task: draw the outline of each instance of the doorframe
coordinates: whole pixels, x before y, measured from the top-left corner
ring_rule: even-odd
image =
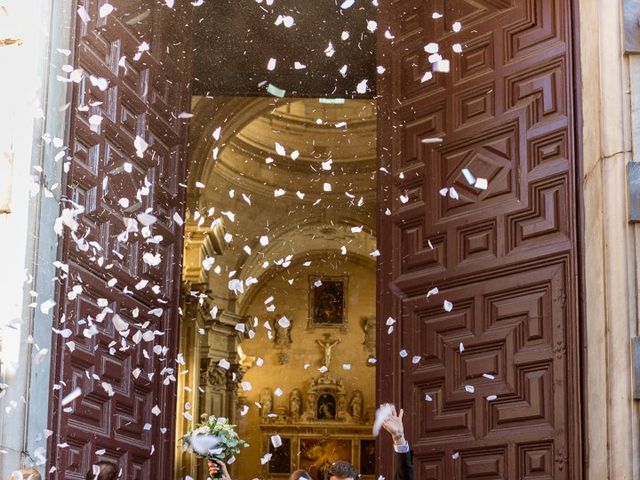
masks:
[[[584,287],[583,392],[584,478],[589,480],[638,478],[640,474],[640,460],[638,456],[640,414],[632,396],[633,387],[630,339],[638,334],[637,249],[637,229],[629,225],[626,215],[626,165],[632,160],[632,145],[629,62],[625,57],[622,41],[622,3],[605,0],[575,0],[576,32],[581,76],[588,80],[575,85],[580,89],[581,108],[583,213],[583,269]]]

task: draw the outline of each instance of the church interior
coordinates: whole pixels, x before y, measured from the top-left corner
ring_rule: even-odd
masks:
[[[178,373],[176,478],[204,478],[204,461],[182,451],[182,436],[200,422],[202,415],[224,416],[238,426],[239,436],[250,444],[229,467],[235,480],[285,478],[298,468],[307,469],[316,480],[321,480],[327,465],[338,459],[352,461],[365,477],[373,478],[375,445],[370,432],[375,403],[376,257],[376,112],[373,100],[343,99],[193,96],[190,130],[187,212],[183,269],[183,295],[180,339],[181,367]]]

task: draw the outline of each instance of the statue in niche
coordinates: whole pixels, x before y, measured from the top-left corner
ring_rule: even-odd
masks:
[[[336,419],[345,422],[349,422],[352,420],[351,416],[348,411],[347,399],[345,394],[338,394],[338,401]]]
[[[375,356],[376,340],[376,316],[370,316],[366,317],[361,317],[361,326],[364,333],[364,338],[363,343],[364,349],[368,352],[370,357]]]
[[[329,394],[323,394],[318,398],[317,409],[317,420],[334,420],[336,413],[336,401],[333,395]]]
[[[362,421],[363,407],[363,393],[359,390],[355,390],[351,398],[350,405],[351,414],[355,421]]]
[[[292,342],[291,336],[291,332],[292,324],[287,329],[280,326],[278,322],[275,322],[275,341],[276,347],[285,349],[289,348],[289,347]]]
[[[323,341],[316,339],[316,343],[322,347],[324,352],[323,355],[323,365],[329,370],[330,366],[332,355],[332,350],[334,346],[340,343],[340,339],[338,339],[331,341],[329,333],[324,335],[325,340]]]
[[[291,324],[287,329],[280,326],[278,322],[275,322],[275,345],[280,351],[278,356],[279,362],[282,365],[288,364],[289,358],[288,351],[292,342],[291,336],[292,322],[290,320]]]
[[[268,418],[268,415],[273,412],[273,396],[271,388],[266,388],[260,393],[261,414],[262,418]]]
[[[288,352],[283,352],[285,351],[278,353],[278,358],[280,365],[285,365],[289,363],[289,356]]]
[[[312,394],[307,394],[305,401],[304,412],[301,418],[302,421],[310,421],[316,419],[315,402],[315,396]]]
[[[302,392],[298,389],[292,389],[290,396],[290,414],[292,418],[296,420],[300,418],[302,411]]]

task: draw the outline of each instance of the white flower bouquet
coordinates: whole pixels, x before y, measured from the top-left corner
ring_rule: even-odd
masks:
[[[221,417],[209,416],[206,422],[198,425],[193,431],[188,433],[183,438],[183,451],[189,451],[203,457],[213,460],[223,461],[240,453],[240,449],[248,447],[250,445],[240,438],[235,430],[236,426],[229,423],[227,418]]]

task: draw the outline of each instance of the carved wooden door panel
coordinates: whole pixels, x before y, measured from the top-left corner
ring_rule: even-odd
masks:
[[[188,2],[179,0],[172,9],[157,0],[112,0],[108,3],[100,0],[80,0],[76,24],[76,46],[72,57],[77,74],[70,108],[70,133],[63,206],[78,215],[75,232],[65,226],[60,256],[61,263],[57,330],[67,333],[54,335],[51,414],[48,468],[55,467],[54,479],[81,479],[97,460],[114,460],[123,468],[123,479],[168,479],[172,474],[180,272],[186,145],[186,128],[180,114],[189,108],[190,47],[188,43]],[[68,403],[62,400],[79,386],[82,395]]]
[[[419,479],[578,479],[581,475],[577,222],[578,210],[576,135],[571,0],[397,0],[380,3],[378,62],[387,69],[379,81],[379,142],[382,166],[379,179],[381,265],[379,272],[379,399],[404,406]],[[436,41],[443,58],[451,60],[451,72],[422,76],[431,69],[424,46]],[[486,189],[463,174],[465,167],[473,177],[489,181]],[[455,33],[453,23],[460,22],[462,29]],[[450,311],[444,308],[445,299],[453,305]],[[426,296],[436,286],[440,293]],[[389,465],[382,464],[388,479]],[[463,53],[453,52],[459,43]]]

